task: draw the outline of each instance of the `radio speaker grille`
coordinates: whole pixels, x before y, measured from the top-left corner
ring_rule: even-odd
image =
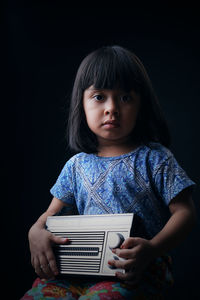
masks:
[[[60,271],[64,274],[69,272],[74,273],[78,272],[89,273],[98,273],[100,269],[101,259],[102,255],[102,251],[105,235],[104,231],[93,232],[89,231],[77,232],[59,232],[57,231],[55,232],[51,231],[56,235],[62,237],[67,237],[70,241],[70,245],[56,245],[54,249]]]

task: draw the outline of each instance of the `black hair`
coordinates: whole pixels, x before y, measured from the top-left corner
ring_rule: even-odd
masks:
[[[98,142],[96,136],[88,127],[83,107],[83,92],[92,85],[98,89],[113,89],[117,87],[126,92],[133,90],[140,95],[141,101],[141,105],[135,127],[132,133],[132,139],[137,143],[142,143],[147,144],[150,142],[158,142],[169,148],[170,143],[170,136],[167,124],[147,73],[143,65],[137,56],[132,52],[120,46],[107,46],[96,50],[85,57],[81,63],[77,72],[73,87],[69,112],[68,125],[68,142],[69,146],[73,151],[78,152],[94,153],[98,152]]]

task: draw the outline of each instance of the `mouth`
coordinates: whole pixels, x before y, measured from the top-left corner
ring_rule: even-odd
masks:
[[[104,127],[107,128],[116,128],[120,126],[119,122],[116,120],[106,120],[103,124]]]

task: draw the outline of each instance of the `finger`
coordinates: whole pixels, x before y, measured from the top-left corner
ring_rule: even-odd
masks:
[[[51,269],[49,262],[46,256],[45,255],[41,257],[40,258],[40,268],[41,270],[45,275],[44,279],[45,278],[49,278],[47,279],[54,278],[54,274]]]
[[[125,259],[129,259],[134,258],[135,254],[135,253],[134,249],[125,249],[115,248],[117,249],[113,249],[112,252],[116,254],[117,256]]]
[[[57,266],[55,257],[53,252],[51,251],[47,252],[46,254],[49,266],[50,269],[52,273],[56,276],[59,274],[59,271]]]
[[[41,278],[45,278],[45,275],[43,271],[40,267],[40,263],[39,260],[40,259],[34,258],[34,265],[35,273]]]
[[[53,234],[51,234],[50,239],[52,243],[59,244],[65,244],[70,242],[68,238],[64,238],[57,236],[56,236]]]
[[[138,245],[139,243],[140,245],[141,238],[136,237],[132,238],[134,237],[130,237],[126,239],[125,240],[122,244],[120,248],[123,249],[133,248],[134,247]]]
[[[110,260],[109,259],[108,264],[116,268],[128,270],[132,269],[134,266],[134,260],[130,259],[126,259],[128,260]]]
[[[124,281],[129,281],[134,282],[138,281],[139,275],[137,273],[133,272],[128,272],[124,273],[120,272],[116,272],[116,276],[120,279]]]
[[[129,286],[132,287],[136,287],[140,281],[141,279],[141,274],[136,274],[132,273],[132,275],[127,279],[129,280],[124,280],[124,283]]]

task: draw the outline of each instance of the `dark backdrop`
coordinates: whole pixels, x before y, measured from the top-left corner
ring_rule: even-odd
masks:
[[[7,205],[2,209],[3,233],[4,254],[2,264],[3,274],[9,291],[13,296],[9,299],[19,299],[30,286],[35,276],[31,266],[27,240],[28,229],[38,217],[47,207],[51,198],[49,191],[64,164],[71,154],[67,149],[65,135],[68,101],[77,68],[84,56],[100,46],[116,44],[126,47],[135,52],[143,62],[149,74],[166,115],[172,135],[172,150],[179,162],[197,184],[194,197],[199,217],[199,155],[200,151],[199,138],[199,100],[200,90],[199,86],[200,48],[198,43],[200,31],[198,8],[191,6],[171,4],[162,0],[160,6],[142,3],[138,5],[133,2],[131,7],[124,3],[108,7],[96,2],[87,7],[79,4],[79,11],[58,1],[31,1],[21,2],[7,1],[4,3],[2,45],[5,50],[2,56],[3,75],[2,98],[2,149],[6,151],[2,155],[3,176],[4,180],[2,191],[2,203]],[[172,294],[174,299],[193,299],[198,290],[199,272],[199,219],[197,225],[186,241],[173,252],[176,283]]]

